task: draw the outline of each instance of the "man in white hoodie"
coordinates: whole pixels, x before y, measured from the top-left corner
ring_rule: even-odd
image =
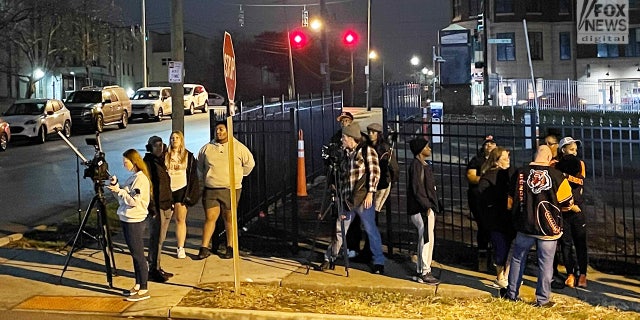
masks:
[[[202,242],[198,258],[203,259],[210,255],[209,244],[215,229],[216,222],[221,212],[224,220],[227,239],[226,253],[222,257],[228,259],[233,258],[232,235],[231,206],[229,172],[229,140],[234,138],[234,162],[236,201],[239,201],[243,177],[249,175],[255,165],[253,156],[247,147],[228,133],[225,122],[218,122],[215,127],[215,139],[202,147],[198,155],[198,170],[204,179],[204,191],[202,200],[206,218],[203,230]]]

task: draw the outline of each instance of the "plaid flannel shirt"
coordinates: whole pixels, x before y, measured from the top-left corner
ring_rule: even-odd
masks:
[[[355,150],[346,150],[346,161],[343,162],[342,171],[342,196],[347,200],[355,190],[353,189],[357,181],[366,174],[367,170],[370,172],[366,186],[369,192],[376,192],[378,183],[380,178],[380,172],[378,156],[374,148],[369,146],[366,148],[367,152],[367,158],[366,163],[363,157],[362,152],[363,147],[361,143]],[[368,163],[368,169],[364,166]]]

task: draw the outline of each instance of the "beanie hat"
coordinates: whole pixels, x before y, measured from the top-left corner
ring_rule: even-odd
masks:
[[[415,155],[413,156],[415,156],[421,153],[424,148],[428,145],[429,141],[423,138],[418,138],[411,140],[409,144],[411,152]]]
[[[553,157],[551,149],[546,145],[540,145],[537,150],[536,154],[535,159],[531,164],[536,165],[543,165],[548,166],[550,163]]]
[[[342,134],[352,137],[355,139],[359,138],[363,135],[361,133],[360,126],[355,122],[352,123],[342,128]]]
[[[375,131],[381,133],[383,130],[382,125],[378,123],[372,123],[367,126],[367,130]]]
[[[154,136],[156,135],[152,136],[151,136],[148,141],[148,145],[153,145],[158,142],[162,142],[162,139],[158,136]]]

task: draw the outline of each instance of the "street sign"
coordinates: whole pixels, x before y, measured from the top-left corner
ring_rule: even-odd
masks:
[[[183,72],[183,62],[181,61],[169,61],[168,76],[169,83],[180,83],[184,80],[182,78]]]
[[[509,38],[502,39],[500,38],[490,38],[488,39],[487,39],[489,44],[509,44],[511,43],[511,39]]]
[[[236,79],[236,70],[235,55],[231,35],[226,31],[224,35],[223,50],[223,62],[225,83],[227,92],[228,99],[230,102],[230,106],[235,99]],[[230,115],[233,115],[234,111],[234,108],[230,108]]]

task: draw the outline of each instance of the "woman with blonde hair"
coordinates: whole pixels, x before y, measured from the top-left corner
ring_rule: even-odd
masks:
[[[117,210],[117,214],[121,222],[124,237],[133,260],[134,271],[136,282],[132,289],[123,291],[129,301],[138,301],[150,298],[147,287],[148,275],[148,267],[144,252],[144,234],[148,209],[152,191],[150,181],[150,175],[147,166],[138,152],[134,149],[129,149],[123,153],[123,164],[124,168],[133,173],[127,179],[121,187],[116,176],[112,176],[108,189],[113,193],[114,197],[118,200],[119,206]]]
[[[184,135],[181,131],[177,130],[171,133],[169,140],[170,144],[165,156],[165,162],[170,178],[173,202],[174,206],[174,215],[176,223],[177,257],[181,259],[187,258],[184,247],[186,239],[187,230],[186,219],[188,210],[187,207],[193,205],[199,200],[200,190],[197,172],[196,161],[194,155],[186,149],[184,141]]]

